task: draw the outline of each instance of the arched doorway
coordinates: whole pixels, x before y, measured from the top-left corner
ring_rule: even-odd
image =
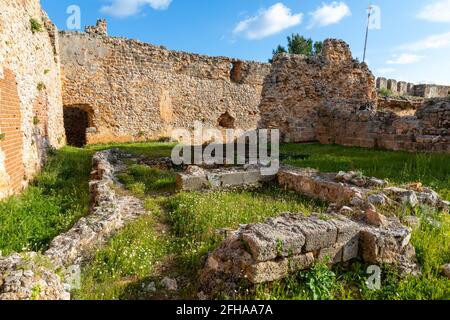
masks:
[[[64,106],[64,125],[68,144],[72,146],[79,147],[86,145],[87,141],[86,137],[86,133],[87,129],[93,126],[92,121],[92,108],[87,105],[73,105],[69,106]]]

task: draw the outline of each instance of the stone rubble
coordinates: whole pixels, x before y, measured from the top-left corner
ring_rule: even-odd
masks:
[[[353,172],[325,173],[321,173],[316,170],[307,168],[300,168],[282,167],[278,174],[278,181],[281,187],[289,190],[293,190],[298,193],[325,201],[331,203],[365,210],[372,205],[376,207],[388,205],[407,205],[413,207],[420,205],[428,205],[447,212],[449,208],[449,202],[442,199],[436,192],[429,188],[425,188],[418,186],[387,187],[388,182],[380,179],[365,177],[360,174]]]
[[[70,300],[70,294],[65,291],[61,278],[57,274],[55,269],[47,259],[36,253],[30,253],[14,254],[8,257],[0,257],[0,300]]]

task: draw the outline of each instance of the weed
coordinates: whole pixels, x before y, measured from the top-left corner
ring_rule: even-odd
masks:
[[[34,18],[30,18],[30,27],[33,34],[44,31],[43,30],[43,27],[41,23],[36,19]]]

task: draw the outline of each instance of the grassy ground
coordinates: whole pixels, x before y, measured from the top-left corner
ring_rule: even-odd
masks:
[[[83,270],[83,287],[73,295],[78,299],[165,299],[174,297],[160,289],[160,280],[166,276],[182,280],[176,298],[194,298],[196,276],[204,255],[218,246],[224,236],[216,231],[223,229],[235,229],[241,224],[257,222],[286,211],[307,213],[323,210],[324,205],[275,188],[212,193],[186,193],[174,194],[174,173],[138,165],[131,165],[128,171],[119,177],[128,189],[143,200],[151,214],[131,224],[109,241],[105,248],[99,249],[92,261]],[[55,235],[68,229],[78,218],[87,214],[89,172],[91,167],[90,158],[95,151],[112,147],[118,147],[128,152],[153,157],[169,156],[172,145],[157,143],[141,143],[89,147],[84,149],[65,148],[53,154],[45,169],[22,195],[0,203],[0,249],[4,254],[24,249],[43,250]],[[387,266],[383,267],[382,289],[377,291],[368,290],[364,283],[367,279],[366,266],[355,262],[349,270],[338,266],[330,270],[319,264],[311,270],[272,284],[259,286],[240,293],[241,299],[450,299],[450,281],[441,276],[439,266],[450,261],[450,217],[424,209],[412,213],[423,217],[421,227],[414,232],[412,241],[423,269],[422,277],[401,279]],[[302,167],[313,167],[325,171],[356,170],[368,175],[387,179],[395,183],[421,182],[436,189],[445,197],[450,198],[450,156],[415,154],[329,146],[288,144],[282,146],[284,163]],[[156,293],[151,289],[153,282],[158,289]]]
[[[13,197],[5,201],[0,201],[0,252],[5,255],[26,250],[40,251],[45,249],[51,240],[57,235],[67,230],[80,218],[88,213],[89,193],[88,184],[91,167],[91,159],[94,152],[112,147],[119,147],[128,153],[141,154],[153,157],[169,156],[172,146],[168,144],[156,143],[138,143],[134,144],[119,144],[95,146],[83,149],[67,147],[51,153],[49,160],[44,169],[22,195]]]

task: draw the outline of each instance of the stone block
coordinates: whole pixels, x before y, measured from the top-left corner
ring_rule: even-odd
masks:
[[[229,172],[231,173],[227,173],[223,174],[220,178],[221,180],[221,184],[223,187],[227,187],[243,185],[245,184],[245,180],[244,179],[245,173],[243,172]]]
[[[206,175],[202,176],[191,176],[182,174],[178,174],[176,180],[176,182],[177,190],[188,191],[198,191],[203,189],[209,186],[209,183],[207,178]]]
[[[307,269],[313,266],[315,260],[313,253],[307,253],[309,254],[299,255],[288,258],[272,261],[261,262],[247,267],[245,275],[249,281],[255,284],[261,283],[272,282],[284,278],[289,275],[289,273],[295,272]]]
[[[393,93],[397,93],[398,88],[397,83],[397,81],[392,79],[389,79],[387,83],[387,89],[391,90]]]
[[[320,220],[316,218],[305,218],[299,226],[299,228],[305,237],[305,252],[310,252],[318,250],[325,248],[332,247],[336,243],[337,235],[337,227],[331,222]]]
[[[360,238],[360,249],[363,260],[368,263],[395,263],[402,254],[406,247],[409,245],[411,237],[411,230],[398,222],[391,220],[391,226],[384,228],[376,228],[366,227],[361,231]]]
[[[408,92],[408,86],[407,82],[401,81],[399,82],[398,82],[397,86],[397,90],[400,95],[406,95]]]
[[[301,252],[305,243],[305,236],[294,227],[296,226],[288,227],[288,225],[283,226],[281,222],[278,224],[273,222],[269,224],[258,224],[249,226],[246,230],[242,231],[241,237],[245,244],[248,246],[253,257],[257,261],[266,261],[278,258],[279,257],[285,257],[302,253]]]
[[[344,262],[348,262],[349,261],[357,258],[359,254],[359,243],[360,239],[358,233],[358,235],[349,240],[344,246],[343,249],[342,261]]]
[[[317,259],[318,261],[333,265],[342,262],[343,251],[343,247],[345,247],[341,244],[337,244],[333,246],[328,248],[324,248],[320,250]]]

